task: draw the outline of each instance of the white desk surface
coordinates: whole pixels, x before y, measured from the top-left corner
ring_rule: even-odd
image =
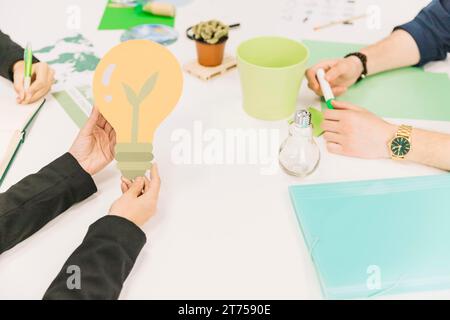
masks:
[[[176,144],[169,139],[174,130],[184,128],[192,132],[194,120],[201,121],[204,128],[231,128],[278,129],[283,140],[287,132],[286,121],[266,122],[249,118],[242,109],[240,85],[237,70],[207,83],[186,75],[183,96],[177,108],[156,133],[155,154],[163,181],[158,213],[144,228],[148,240],[123,288],[121,299],[215,299],[222,298],[245,299],[322,299],[319,284],[287,193],[288,185],[436,174],[441,171],[414,164],[362,160],[332,155],[325,150],[323,140],[319,139],[322,155],[320,166],[313,175],[303,180],[292,178],[279,171],[271,175],[263,175],[261,169],[267,165],[175,165],[171,159],[171,149]],[[233,53],[240,42],[251,37],[268,34],[285,35],[293,38],[368,43],[386,36],[393,27],[412,18],[428,1],[370,1],[381,6],[381,30],[368,30],[362,20],[352,27],[340,26],[317,32],[303,28],[300,22],[295,28],[280,19],[287,2],[263,0],[195,0],[179,9],[176,25],[181,38],[169,47],[183,64],[195,58],[194,45],[183,36],[185,28],[203,19],[218,18],[230,23],[241,22],[243,27],[232,32],[226,51]],[[33,236],[0,256],[0,299],[39,299],[71,253],[81,242],[89,225],[108,212],[110,204],[120,195],[118,171],[113,164],[94,178],[99,190],[94,196],[72,207]],[[65,28],[67,6],[75,4],[81,8],[81,32],[93,43],[100,56],[118,42],[122,31],[98,31],[97,27],[106,1],[12,1],[0,0],[0,28],[22,44],[26,43],[28,31],[32,34],[33,45],[38,48],[72,32]],[[67,151],[78,130],[58,104],[51,97],[38,117],[3,186],[3,190]],[[398,296],[402,298],[450,298],[449,290]],[[413,121],[413,125],[450,132],[450,124],[442,122]],[[299,105],[319,104],[317,99],[304,85],[299,98]],[[449,72],[449,61],[432,64],[429,69]]]

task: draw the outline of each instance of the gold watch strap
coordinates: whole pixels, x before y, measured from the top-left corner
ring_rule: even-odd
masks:
[[[412,126],[405,125],[401,125],[398,130],[396,134],[398,136],[404,137],[410,139],[412,131]]]

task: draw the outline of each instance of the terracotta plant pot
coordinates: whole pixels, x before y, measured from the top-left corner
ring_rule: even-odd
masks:
[[[198,61],[200,65],[208,67],[213,67],[222,64],[227,37],[218,43],[214,44],[209,44],[203,41],[196,40],[196,45]]]
[[[191,31],[195,26],[191,26],[186,30],[186,34],[187,38],[196,42],[197,55],[199,64],[206,67],[214,67],[220,65],[223,61],[226,41],[228,40],[228,35],[221,38],[219,42],[214,44],[210,44],[202,40],[195,39],[195,38]]]

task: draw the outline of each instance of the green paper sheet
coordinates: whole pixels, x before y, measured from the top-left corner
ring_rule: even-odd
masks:
[[[310,52],[310,56],[308,62],[308,66],[312,66],[321,61],[328,59],[332,59],[344,56],[349,53],[358,51],[366,45],[362,44],[351,44],[347,43],[327,42],[320,41],[304,40],[303,42],[308,48]]]
[[[382,117],[445,121],[450,121],[450,81],[447,74],[426,72],[418,68],[404,68],[375,75],[367,78],[354,86],[345,94],[337,99],[341,101],[348,101],[357,105],[362,106],[378,115]]]
[[[337,100],[350,102],[363,107],[382,117],[445,121],[450,121],[450,79],[446,73],[436,73],[426,72],[421,68],[407,67],[370,76],[350,88],[347,93],[337,98]],[[310,66],[324,59],[341,57],[350,52],[359,50],[363,45],[309,41],[304,41],[310,50]],[[322,109],[327,107],[322,101]]]
[[[156,16],[146,12],[143,12],[140,7],[132,8],[123,8],[111,7],[108,2],[106,7],[98,29],[101,30],[123,30],[128,29],[135,26],[145,24],[161,24],[173,27],[174,25],[175,18],[171,17]]]

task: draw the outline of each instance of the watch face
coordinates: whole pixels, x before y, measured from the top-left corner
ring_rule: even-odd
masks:
[[[408,154],[409,150],[410,152],[411,146],[409,140],[404,137],[397,137],[393,139],[390,147],[393,154],[398,157],[403,157]]]

